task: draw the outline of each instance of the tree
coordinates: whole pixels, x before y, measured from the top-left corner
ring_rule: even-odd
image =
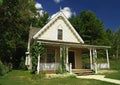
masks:
[[[34,15],[34,18],[32,22],[32,25],[35,27],[41,28],[46,24],[47,24],[49,16],[49,14],[48,13],[44,11],[42,14],[42,15],[38,13],[37,13],[35,17]]]
[[[106,38],[108,43],[106,44],[112,46],[113,40],[113,31],[112,33],[111,29],[107,29],[106,32]]]
[[[113,31],[110,30],[112,29],[107,29],[106,31],[105,29],[106,35],[106,39],[105,37],[106,45],[111,46],[111,49],[109,49],[109,53],[111,59],[114,52],[113,45],[113,37],[114,39],[113,35]]]
[[[120,55],[120,27],[117,27],[119,28],[115,31],[113,41],[113,48],[115,52],[116,58],[118,59]]]
[[[91,11],[83,11],[79,14],[81,15],[75,16],[73,16],[70,20],[70,21],[74,27],[80,35],[84,40],[86,44],[91,44],[102,45],[106,44],[104,43],[105,41],[105,35],[104,26],[102,22],[97,18],[96,18],[95,14]]]
[[[0,58],[2,61],[4,63],[9,64],[7,63],[12,63],[14,67],[15,68],[19,67],[19,65],[21,57],[22,56],[24,55],[26,50],[28,37],[29,27],[32,22],[33,16],[35,15],[36,11],[35,7],[34,6],[34,0],[4,0],[4,1],[0,8],[0,28],[1,26],[0,33],[0,43],[1,41],[0,46]]]
[[[0,6],[3,2],[3,0],[0,0]]]

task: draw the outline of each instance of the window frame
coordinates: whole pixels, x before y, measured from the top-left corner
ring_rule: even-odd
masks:
[[[63,38],[63,30],[62,29],[58,29],[57,39],[60,40],[64,39]]]

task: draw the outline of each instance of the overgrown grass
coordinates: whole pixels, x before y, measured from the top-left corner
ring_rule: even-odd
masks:
[[[26,71],[21,71],[15,70],[11,72],[0,78],[0,85],[117,85],[115,84],[109,83],[101,81],[93,80],[78,79],[74,77],[60,78],[44,79],[46,78],[42,79],[32,79],[32,74],[31,76],[30,72]]]
[[[120,59],[113,59],[115,60],[110,60],[110,70],[112,70],[116,72],[108,73],[110,72],[106,73],[105,72],[105,77],[108,78],[116,79],[120,80]]]
[[[116,71],[118,72],[110,73],[106,73],[105,76],[107,78],[117,79],[120,80],[120,71]]]
[[[120,70],[120,59],[111,59],[110,62],[110,69],[115,70]]]

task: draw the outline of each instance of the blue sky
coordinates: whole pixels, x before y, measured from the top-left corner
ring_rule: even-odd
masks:
[[[43,10],[48,12],[51,16],[60,10],[60,8],[62,8],[68,16],[69,17],[73,14],[78,14],[83,10],[90,10],[94,12],[96,14],[97,18],[98,18],[103,21],[105,28],[109,28],[113,30],[115,30],[119,27],[117,26],[120,26],[120,0],[36,0],[37,4],[38,2],[40,6],[39,5],[39,10],[43,11]],[[66,11],[67,9],[67,13]]]

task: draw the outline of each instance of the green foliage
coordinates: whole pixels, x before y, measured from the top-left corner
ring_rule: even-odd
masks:
[[[45,25],[47,21],[49,15],[47,14],[49,13],[43,13],[43,16],[41,16],[38,14],[36,9],[34,5],[35,5],[35,1],[33,0],[4,0],[1,6],[0,7],[0,50],[0,60],[5,63],[11,63],[13,64],[13,68],[17,68],[17,70],[19,66],[21,61],[21,57],[24,56],[27,49],[28,36],[29,32],[30,25],[32,25],[36,27],[41,27]],[[37,15],[39,16],[38,18],[36,17]],[[3,0],[0,0],[1,1]]]
[[[36,43],[32,45],[30,51],[31,49],[32,62],[32,71],[34,74],[37,68],[38,55],[42,55],[45,51],[45,46],[42,44]]]
[[[66,71],[65,61],[66,59],[66,48],[64,46],[62,52],[61,62],[62,72],[65,73]]]
[[[56,71],[56,74],[62,74],[63,72],[61,66],[62,65],[59,65]]]
[[[113,44],[114,54],[116,58],[119,58],[120,54],[120,27],[118,27],[118,28],[115,32],[113,38]]]
[[[41,16],[39,13],[37,13],[32,22],[34,22],[31,24],[35,27],[41,28],[46,24],[47,24],[49,16],[50,15],[46,12],[43,12]]]
[[[66,52],[66,48],[64,46],[61,51],[62,56],[61,56],[60,60],[60,64],[57,70],[56,69],[56,73],[61,74],[65,73],[66,71],[67,73],[66,68],[65,62]]]
[[[2,76],[6,73],[8,72],[8,68],[4,65],[3,64],[0,60],[0,76]]]
[[[27,69],[25,65],[25,57],[23,55],[21,58],[20,66],[19,64],[19,69],[26,70]]]
[[[4,0],[0,0],[0,7],[2,5],[3,1]]]
[[[87,44],[91,44],[100,45],[104,45],[105,44],[105,40],[106,36],[105,35],[104,26],[101,20],[98,19],[92,11],[83,11],[79,14],[81,15],[75,16],[73,16],[70,20],[70,21],[74,27],[83,39],[84,39],[86,45]]]
[[[34,14],[36,10],[34,4],[34,0],[4,0],[4,1],[0,8],[0,29],[1,27],[0,32],[0,50],[1,48],[0,53],[1,53],[0,56],[0,60],[1,60],[5,63],[11,63],[13,64],[13,68],[18,68],[20,63],[21,56],[25,55],[25,53],[27,45],[28,37],[29,27],[32,22],[31,23],[32,17]]]

